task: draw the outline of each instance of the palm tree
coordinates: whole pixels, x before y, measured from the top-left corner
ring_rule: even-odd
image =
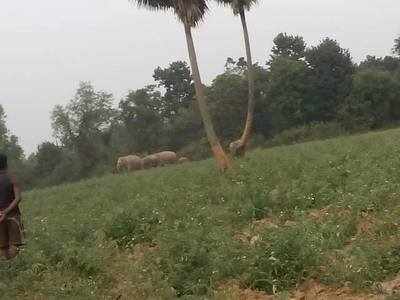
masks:
[[[231,167],[230,160],[224,151],[215,132],[212,122],[211,116],[207,106],[205,93],[201,78],[197,61],[197,57],[193,40],[191,29],[197,26],[203,19],[208,9],[207,4],[208,0],[129,0],[134,1],[141,7],[158,10],[170,10],[175,13],[184,26],[191,67],[195,86],[196,97],[199,109],[203,122],[207,137],[219,169],[223,171]]]
[[[255,73],[253,64],[252,59],[250,41],[247,24],[245,11],[250,10],[253,5],[257,3],[257,0],[217,0],[217,2],[227,5],[231,7],[235,15],[240,15],[241,20],[243,29],[246,52],[247,60],[247,66],[248,88],[249,95],[248,96],[248,108],[246,121],[244,130],[242,135],[240,139],[231,143],[230,145],[230,149],[232,156],[243,156],[245,153],[251,138],[253,127],[254,120],[255,98]]]

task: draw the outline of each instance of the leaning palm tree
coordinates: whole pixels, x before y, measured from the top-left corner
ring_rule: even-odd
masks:
[[[248,105],[247,116],[244,130],[242,135],[240,139],[231,143],[230,146],[230,151],[233,156],[243,156],[245,153],[250,141],[252,133],[254,120],[255,98],[255,73],[252,58],[251,52],[250,41],[247,24],[245,11],[250,9],[253,5],[257,3],[257,0],[215,0],[218,2],[227,5],[231,7],[235,15],[240,15],[241,20],[243,29],[247,60],[248,94]]]
[[[199,110],[201,115],[208,140],[219,169],[223,171],[229,168],[231,164],[229,159],[223,149],[215,132],[212,122],[211,116],[207,106],[205,93],[198,66],[196,53],[191,31],[193,27],[196,27],[203,19],[208,9],[207,4],[208,0],[130,0],[135,2],[141,7],[158,10],[171,10],[176,14],[179,20],[183,23],[184,27],[192,72],[195,85],[196,98],[198,103]]]

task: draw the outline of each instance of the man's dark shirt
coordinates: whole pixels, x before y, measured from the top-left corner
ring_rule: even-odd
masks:
[[[4,171],[0,171],[0,210],[4,210],[5,209],[13,202],[15,198],[14,187],[15,181],[11,175],[8,172]]]

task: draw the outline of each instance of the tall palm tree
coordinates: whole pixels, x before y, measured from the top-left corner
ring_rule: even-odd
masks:
[[[175,13],[184,26],[188,50],[193,77],[195,85],[196,97],[206,133],[209,142],[217,164],[219,169],[223,171],[229,168],[231,164],[229,158],[224,151],[215,132],[212,122],[211,116],[207,106],[205,93],[201,78],[197,61],[197,57],[193,40],[191,29],[197,26],[203,19],[208,9],[207,4],[208,0],[129,0],[135,2],[141,7],[158,10],[170,10]]]
[[[242,24],[246,51],[247,61],[248,92],[248,108],[246,121],[244,130],[242,135],[240,139],[231,143],[230,145],[230,149],[232,156],[243,156],[245,153],[250,141],[253,129],[254,118],[255,100],[255,73],[252,58],[249,34],[247,24],[245,11],[250,10],[252,6],[258,2],[258,0],[215,0],[218,2],[223,4],[228,5],[232,8],[234,14],[240,16]]]

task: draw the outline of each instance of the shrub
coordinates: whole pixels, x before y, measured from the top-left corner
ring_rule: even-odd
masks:
[[[150,244],[153,240],[153,233],[160,221],[158,216],[151,211],[150,212],[140,211],[128,211],[119,214],[106,226],[104,230],[106,237],[116,241],[119,247],[131,248],[137,244],[146,242]]]
[[[330,123],[316,123],[286,130],[285,130],[278,134],[270,140],[266,142],[266,146],[271,146],[288,145],[316,140],[332,138],[335,137],[340,136],[345,134],[345,129],[338,123],[332,122]]]
[[[321,259],[321,250],[317,239],[313,232],[308,232],[307,227],[301,226],[297,227],[279,229],[263,237],[263,242],[257,247],[253,267],[249,270],[250,274],[248,280],[248,284],[253,287],[259,289],[269,292],[269,293],[288,289],[300,282],[310,275],[313,268],[318,265]]]
[[[385,125],[398,121],[400,118],[400,82],[392,73],[385,71],[381,71],[374,69],[368,69],[354,74],[353,88],[351,93],[342,106],[339,112],[339,117],[344,125],[349,129],[360,128],[379,128]]]
[[[348,256],[338,255],[335,259],[335,264],[329,264],[328,273],[321,277],[324,282],[329,283],[341,284],[344,282],[350,282],[353,288],[366,289],[373,287],[377,283],[387,278],[396,274],[400,271],[400,249],[399,245],[378,245],[369,241],[362,241],[355,244],[352,248]]]
[[[210,148],[208,142],[206,138],[203,138],[198,141],[193,142],[188,145],[184,147],[179,151],[179,155],[187,157],[193,160],[200,160],[208,158],[212,155],[211,154]]]
[[[63,257],[61,263],[62,267],[68,270],[72,270],[76,272],[81,276],[85,278],[90,278],[98,274],[103,271],[103,267],[101,260],[95,251],[91,248],[84,248],[80,247],[78,243],[69,243],[62,247],[62,253]]]
[[[224,228],[212,227],[207,224],[199,224],[197,219],[192,221],[186,221],[179,226],[182,228],[172,228],[168,231],[163,232],[160,238],[160,266],[165,278],[175,290],[178,296],[189,295],[203,295],[208,294],[218,281],[223,279],[232,278],[240,276],[248,264],[247,257],[238,242],[232,240],[228,232]]]

